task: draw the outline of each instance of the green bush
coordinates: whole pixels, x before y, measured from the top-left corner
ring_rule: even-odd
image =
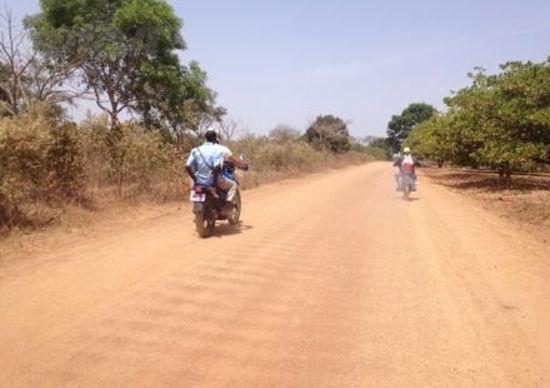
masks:
[[[532,171],[545,165],[550,165],[550,112],[548,106],[550,99],[550,59],[542,63],[522,62],[510,62],[501,66],[502,71],[495,75],[488,75],[481,70],[471,75],[472,85],[461,90],[444,100],[448,106],[448,111],[415,128],[407,139],[407,144],[425,156],[441,161],[445,160],[459,166],[486,167],[496,170],[503,177],[509,178],[513,171]]]

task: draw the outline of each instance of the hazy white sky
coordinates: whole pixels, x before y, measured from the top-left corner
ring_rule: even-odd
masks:
[[[184,62],[195,58],[209,74],[211,87],[219,92],[219,103],[227,107],[230,115],[255,132],[266,132],[279,123],[285,123],[302,130],[319,114],[332,113],[350,121],[351,133],[357,136],[383,134],[391,115],[400,112],[408,103],[422,101],[442,107],[441,99],[450,92],[468,84],[466,73],[478,65],[494,72],[500,63],[510,60],[526,60],[541,61],[550,55],[550,0],[469,0],[453,1],[431,0],[362,0],[322,1],[287,0],[269,1],[245,0],[178,1],[170,0],[176,12],[184,21],[183,34],[190,48],[181,55]],[[39,0],[2,1],[19,16],[38,12]]]

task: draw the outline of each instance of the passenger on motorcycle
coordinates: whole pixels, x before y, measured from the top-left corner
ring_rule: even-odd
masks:
[[[227,192],[227,204],[231,206],[235,198],[238,186],[236,181],[229,179],[223,175],[222,170],[224,161],[228,161],[240,168],[245,170],[249,169],[247,163],[233,156],[229,148],[219,144],[219,137],[216,131],[212,129],[208,129],[205,134],[205,143],[198,147],[192,149],[185,166],[186,171],[193,181],[194,185],[198,185],[210,188],[218,188]]]
[[[416,167],[421,165],[416,158],[412,156],[411,151],[409,147],[405,147],[403,150],[403,154],[395,161],[393,165],[399,168],[401,176],[405,173],[409,174],[413,177],[413,181],[416,183],[417,178],[416,173]]]

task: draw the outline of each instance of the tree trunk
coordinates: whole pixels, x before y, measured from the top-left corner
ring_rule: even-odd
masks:
[[[511,178],[512,172],[510,167],[508,163],[504,163],[498,166],[499,179],[502,184],[507,184],[511,182]]]

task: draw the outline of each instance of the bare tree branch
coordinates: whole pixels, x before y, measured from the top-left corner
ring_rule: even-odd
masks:
[[[70,87],[74,80],[76,65],[62,66],[55,64],[47,63],[45,59],[39,56],[37,50],[31,48],[29,37],[27,33],[20,24],[15,22],[12,12],[6,8],[0,15],[0,98],[3,102],[4,111],[12,115],[16,115],[27,109],[33,104],[39,102],[47,102],[55,104],[64,103],[71,103],[76,98],[84,92]]]
[[[231,119],[227,119],[220,121],[219,126],[220,131],[223,139],[226,141],[231,141],[236,134],[239,125],[238,124],[235,120]]]

